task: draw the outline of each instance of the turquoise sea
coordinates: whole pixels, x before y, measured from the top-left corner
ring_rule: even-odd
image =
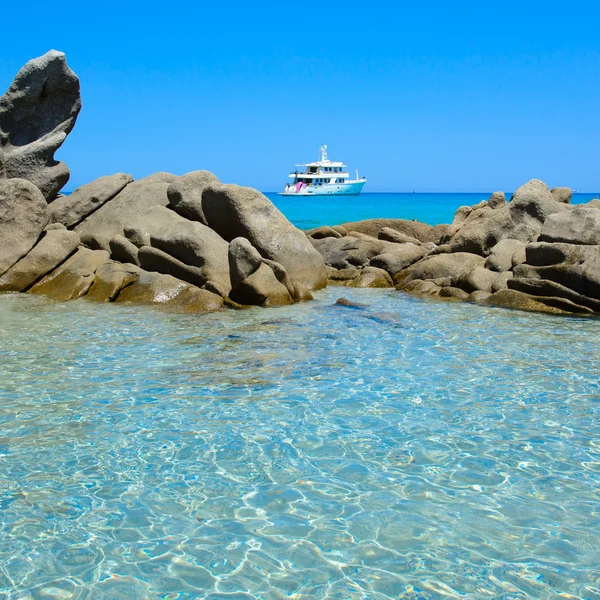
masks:
[[[62,304],[27,295],[0,295],[0,598],[171,599],[275,599],[600,598],[600,357],[597,320],[522,313],[475,305],[419,299],[396,291],[329,288],[316,294],[315,302],[276,309],[254,309],[203,315],[176,315],[154,309],[78,301]],[[486,197],[430,198],[414,207],[408,195],[362,195],[359,200],[343,199],[343,205],[289,204],[279,197],[276,204],[298,225],[307,227],[377,216],[415,218],[433,223],[449,220],[457,206]],[[363,305],[362,309],[334,305],[340,295]]]
[[[363,193],[359,196],[333,197],[297,197],[281,196],[276,193],[265,193],[287,217],[299,228],[306,229],[320,226],[373,218],[391,218],[416,219],[429,224],[451,223],[457,208],[462,205],[472,205],[489,198],[491,192],[474,193]],[[572,204],[584,203],[598,196],[596,193],[575,193],[572,198]],[[506,192],[506,198],[510,199],[511,194]]]

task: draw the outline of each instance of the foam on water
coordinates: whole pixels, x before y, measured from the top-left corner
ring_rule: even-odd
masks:
[[[600,405],[598,321],[527,314],[463,304],[419,300],[396,291],[333,289],[318,293],[315,302],[274,310],[227,311],[205,316],[173,315],[154,310],[80,301],[60,304],[25,295],[0,295],[0,597],[17,598],[449,598],[600,598]],[[363,310],[332,305],[340,294],[367,305]]]

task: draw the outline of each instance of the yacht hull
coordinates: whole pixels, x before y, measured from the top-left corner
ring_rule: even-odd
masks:
[[[296,191],[295,187],[289,186],[293,189],[279,193],[279,195],[288,196],[325,196],[334,195],[338,196],[343,195],[359,195],[361,192],[366,180],[361,180],[359,181],[336,184],[324,184],[317,186],[309,186],[301,188]]]

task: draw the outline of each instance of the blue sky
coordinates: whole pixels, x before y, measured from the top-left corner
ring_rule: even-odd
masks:
[[[331,159],[342,160],[369,178],[365,191],[469,191],[512,190],[532,177],[584,191],[600,191],[600,3],[588,1],[562,2],[514,1],[330,2],[308,3],[262,2],[128,2],[76,3],[69,0],[60,3],[28,2],[26,15],[15,1],[2,6],[5,37],[0,64],[0,87],[6,89],[20,66],[51,48],[65,51],[70,65],[81,79],[83,107],[77,125],[58,155],[72,169],[68,190],[117,170],[131,173],[137,178],[162,169],[178,174],[197,169],[209,169],[223,180],[269,191],[280,190],[293,163],[317,159],[319,143],[328,143]]]

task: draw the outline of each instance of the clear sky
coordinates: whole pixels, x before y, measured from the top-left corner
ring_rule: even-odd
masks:
[[[57,155],[72,169],[69,190],[102,175],[124,170],[137,178],[161,170],[178,174],[197,169],[212,170],[222,181],[254,186],[266,192],[281,189],[293,164],[317,159],[319,143],[328,143],[330,158],[343,161],[370,179],[364,191],[510,191],[534,176],[552,185],[568,185],[581,191],[600,191],[600,1],[413,1],[311,2],[301,3],[248,1],[142,2],[119,1],[63,2],[4,2],[2,9],[4,39],[0,62],[0,87],[6,89],[24,62],[53,48],[66,52],[69,65],[81,78],[83,107],[77,125]]]

